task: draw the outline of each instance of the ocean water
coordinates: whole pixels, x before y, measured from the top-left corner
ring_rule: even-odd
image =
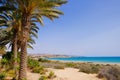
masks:
[[[52,60],[63,61],[78,62],[94,62],[107,63],[120,63],[120,57],[72,57],[68,58],[48,58],[48,60]]]

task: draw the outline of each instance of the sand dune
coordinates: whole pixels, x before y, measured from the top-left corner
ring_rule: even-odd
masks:
[[[102,79],[98,79],[96,76],[96,74],[88,74],[81,72],[77,72],[80,70],[77,69],[71,68],[67,68],[63,70],[54,69],[50,69],[56,74],[57,78],[53,80],[100,80]]]
[[[96,76],[96,74],[88,74],[81,72],[80,73],[78,69],[71,68],[67,68],[62,70],[63,69],[52,69],[50,68],[47,70],[52,71],[53,71],[57,77],[54,79],[51,80],[101,80],[103,79],[98,79]],[[28,72],[27,75],[28,76],[28,80],[39,80],[40,76],[39,74],[33,73]]]

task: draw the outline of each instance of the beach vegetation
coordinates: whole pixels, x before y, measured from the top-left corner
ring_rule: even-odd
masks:
[[[16,74],[15,73],[14,75],[15,71],[14,69],[9,69],[11,70],[6,71],[6,76],[14,78]]]
[[[79,67],[80,70],[78,71],[86,73],[90,73],[95,74],[93,73],[98,73],[100,68],[102,68],[100,66],[93,64],[85,63],[87,64],[81,64]]]
[[[68,62],[67,64],[66,62],[66,67],[76,67],[76,64],[72,62]]]
[[[51,61],[43,58],[39,58],[38,61],[41,62],[49,62]]]
[[[64,65],[66,64],[61,62],[56,61],[58,62],[54,61],[49,61],[45,62],[40,62],[41,65],[46,68],[52,68],[59,69],[63,69],[67,66]]]
[[[49,79],[52,79],[56,77],[56,74],[55,76],[54,72],[51,71],[48,76]]]
[[[8,60],[4,58],[2,59],[1,60],[1,67],[4,68],[8,66]]]
[[[38,67],[34,67],[32,70],[33,73],[37,73],[44,74],[48,71],[41,66]]]
[[[87,65],[81,65],[80,68],[80,70],[78,71],[86,73],[91,73],[91,67]]]
[[[50,71],[48,75],[43,75],[38,79],[41,80],[51,80],[55,78],[57,76],[53,73],[55,72]]]
[[[48,80],[48,77],[44,75],[45,76],[42,76],[38,79],[41,80]]]
[[[28,62],[26,63],[28,63],[28,67],[33,73],[37,73],[44,74],[47,72],[44,68],[44,67],[40,65],[39,61],[31,58],[28,58]]]
[[[65,66],[61,65],[57,65],[53,67],[56,69],[65,69]]]
[[[0,80],[4,80],[6,76],[6,73],[5,72],[1,72],[0,75]]]
[[[39,67],[40,65],[40,64],[37,60],[30,58],[28,58],[27,62],[28,68],[33,69],[35,67]]]
[[[107,80],[120,80],[120,66],[106,66],[108,67],[104,67],[103,70],[102,68],[98,74],[98,77],[101,78],[105,78]]]

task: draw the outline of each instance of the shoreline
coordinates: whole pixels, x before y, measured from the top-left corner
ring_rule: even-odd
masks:
[[[57,61],[65,63],[66,62],[79,63],[88,63],[97,64],[101,64],[108,65],[106,64],[115,65],[120,65],[120,63],[108,62],[91,62],[87,61],[89,62],[85,61],[76,61],[72,60],[74,61],[70,60],[72,61],[62,60],[54,60],[46,59],[52,61]]]

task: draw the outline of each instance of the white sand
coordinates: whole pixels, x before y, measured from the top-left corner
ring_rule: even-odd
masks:
[[[54,72],[57,77],[57,78],[53,80],[101,80],[103,79],[98,79],[96,76],[96,74],[88,74],[81,72],[80,73],[78,69],[71,68],[67,68],[63,70],[53,69],[49,69]]]
[[[80,73],[78,69],[71,68],[61,69],[52,69],[50,68],[47,70],[52,71],[53,71],[57,77],[54,79],[51,80],[101,80],[103,79],[98,79],[96,76],[96,74],[88,74],[81,72]],[[40,74],[32,73],[28,72],[27,75],[28,76],[28,80],[39,80],[40,76]]]
[[[35,73],[27,72],[27,80],[39,80],[40,76],[40,74]]]

